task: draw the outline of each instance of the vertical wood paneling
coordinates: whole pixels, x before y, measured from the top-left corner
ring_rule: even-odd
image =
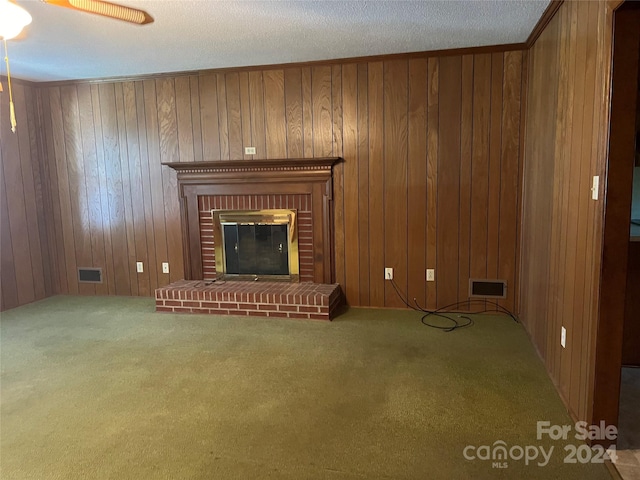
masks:
[[[266,134],[266,158],[282,158],[286,157],[286,122],[284,92],[284,74],[283,70],[272,70],[264,72],[264,86]]]
[[[243,138],[242,131],[243,127],[241,113],[240,86],[238,73],[230,73],[225,76],[227,100],[227,107],[229,138],[229,151],[230,159],[236,160],[243,158]]]
[[[193,161],[194,157],[194,134],[197,130],[192,123],[193,119],[191,109],[191,89],[190,78],[186,76],[175,77],[176,117],[177,121],[178,141],[179,161]],[[135,113],[135,103],[133,109]],[[133,88],[131,84],[129,88]]]
[[[27,104],[24,86],[17,84],[14,92],[16,117],[22,119],[22,132],[17,137],[20,159],[20,166],[24,197],[25,217],[29,243],[29,250],[33,272],[33,291],[34,299],[43,298],[45,294],[43,260],[40,240],[38,210],[36,194],[39,183],[34,180],[34,163],[37,168],[37,146],[32,145],[28,120],[32,113],[27,111]]]
[[[504,57],[503,95],[501,155],[503,160],[500,172],[500,211],[498,241],[498,278],[507,280],[508,288],[514,292],[518,292],[516,250],[518,239],[519,176],[519,162],[513,161],[520,155],[520,136],[522,65],[522,52],[505,52]],[[500,302],[504,306],[514,309],[514,302]]]
[[[385,306],[385,289],[383,272],[385,267],[383,230],[379,227],[384,224],[384,144],[383,62],[369,63],[368,73],[369,121],[369,235],[370,306]]]
[[[342,284],[350,305],[400,307],[404,305],[383,274],[385,266],[394,268],[396,283],[407,297],[431,308],[467,298],[468,278],[504,275],[511,287],[515,273],[520,135],[522,54],[512,53],[406,59],[342,65],[323,64],[304,67],[168,77],[133,82],[67,85],[42,88],[43,144],[55,167],[49,174],[56,249],[55,274],[64,281],[63,292],[78,292],[76,264],[81,260],[104,269],[105,283],[97,293],[150,295],[154,288],[183,277],[182,240],[176,174],[162,162],[231,159],[243,159],[245,146],[256,146],[256,158],[339,156],[345,160],[334,167],[333,203],[335,279]],[[425,268],[436,268],[436,282],[425,282]],[[515,291],[510,289],[505,305],[512,308]],[[146,263],[142,275],[135,272],[135,261]],[[161,262],[170,262],[170,275],[161,273]]]
[[[358,212],[359,224],[358,228],[359,250],[359,270],[360,278],[359,305],[370,305],[370,289],[369,240],[370,236],[369,227],[369,121],[368,109],[369,105],[368,98],[368,69],[367,64],[358,64],[357,108],[358,118],[357,122],[358,154]]]
[[[226,92],[226,85],[225,74],[216,74],[217,99],[218,101],[218,123],[220,143],[220,158],[223,160],[230,160],[229,134],[228,107],[228,98]]]
[[[436,271],[438,285],[437,296],[438,305],[449,305],[458,302],[458,263],[460,186],[461,90],[461,57],[446,57],[440,60],[440,112],[439,119],[440,131],[438,159],[437,232],[437,248]]]
[[[335,271],[335,281],[346,287],[347,283],[345,261],[347,244],[345,240],[345,165],[342,161],[333,166],[333,203],[335,207],[333,212],[334,256],[333,266]],[[332,77],[331,81],[332,127],[333,134],[332,150],[337,155],[344,157],[343,146],[343,113],[342,66],[338,65],[331,68]],[[347,95],[353,95],[353,91]]]
[[[344,213],[342,222],[345,236],[336,239],[336,253],[339,253],[337,248],[342,248],[344,257],[344,269],[346,273],[345,284],[345,291],[347,298],[359,299],[360,284],[359,267],[360,258],[359,253],[358,178],[357,137],[357,117],[358,113],[357,92],[358,85],[357,72],[357,65],[351,64],[342,67],[343,109],[344,128],[343,135],[344,176],[343,189],[344,194],[343,209]],[[344,246],[338,247],[341,239]]]
[[[2,289],[2,293],[1,297],[2,301],[1,310],[9,309],[20,305],[18,295],[15,266],[15,259],[11,235],[6,186],[2,169],[0,169],[0,224],[2,228],[0,228],[0,278]],[[0,151],[0,158],[4,161],[4,154]]]
[[[426,59],[415,59],[409,61],[408,82],[408,103],[407,176],[408,186],[407,197],[409,218],[407,236],[408,271],[407,298],[411,304],[414,297],[420,306],[425,306],[425,294],[424,281],[426,273],[426,258],[425,241],[426,235],[427,203],[427,105],[428,65]]]
[[[177,188],[177,180],[175,171],[163,165],[161,172],[163,192],[167,248],[167,256],[170,266],[169,280],[174,281],[184,278],[184,263],[182,251],[182,238],[180,226],[180,213]],[[162,162],[178,162],[177,139],[175,133],[167,133],[176,122],[175,107],[173,97],[174,86],[171,79],[156,80],[158,111],[158,122],[160,137],[160,158]],[[217,82],[219,95],[224,77],[218,75]],[[220,141],[222,158],[225,158],[222,150],[224,129],[221,127]],[[220,116],[220,126],[224,123]],[[217,104],[221,104],[220,97]]]
[[[291,158],[301,158],[304,156],[303,145],[303,128],[302,105],[302,73],[300,68],[285,69],[285,102],[286,114],[287,136],[287,156]]]
[[[132,281],[136,283],[139,295],[151,295],[151,274],[155,274],[155,265],[149,265],[149,252],[147,248],[146,229],[146,222],[144,206],[144,187],[142,178],[141,157],[141,141],[138,126],[139,126],[137,109],[136,90],[133,82],[125,82],[123,86],[123,94],[125,117],[126,142],[128,146],[127,153],[128,163],[127,176],[123,168],[124,182],[128,184],[132,199],[131,214],[131,219],[133,239],[133,245],[129,244],[130,253],[132,248],[134,254],[129,257],[134,262],[142,261],[145,270],[141,273],[137,273]],[[180,81],[181,88],[184,88],[184,82]],[[189,141],[191,143],[192,136],[188,135]]]
[[[52,215],[52,205],[44,201],[48,190],[44,185],[44,153],[46,139],[42,132],[42,106],[34,88],[14,81],[13,90],[17,126],[15,134],[11,132],[9,121],[0,121],[0,287],[0,310],[6,310],[53,294],[54,273],[50,256],[48,233],[50,229],[45,219]],[[0,111],[9,112],[8,95],[0,95]]]
[[[503,96],[503,52],[491,54],[491,88],[490,113],[489,174],[489,188],[487,220],[487,278],[497,278],[498,270],[499,230],[500,211],[501,207],[500,196],[502,157],[501,159]]]
[[[159,285],[159,273],[161,269],[156,258],[156,248],[154,234],[154,223],[151,196],[151,188],[149,173],[149,151],[144,104],[144,88],[142,82],[138,81],[134,84],[139,138],[140,154],[139,165],[136,165],[136,180],[132,179],[134,189],[138,180],[141,190],[142,200],[137,210],[137,220],[136,224],[139,232],[139,236],[146,241],[146,245],[136,246],[137,250],[143,249],[144,266],[149,282],[149,291],[153,292]],[[201,146],[199,149],[194,147],[195,152],[202,151]],[[139,224],[142,219],[142,225]]]
[[[437,206],[438,184],[439,101],[439,58],[429,58],[428,62],[427,133],[427,234],[425,243],[427,268],[435,269],[437,261]],[[426,304],[428,309],[437,309],[437,282],[428,282],[426,286]]]
[[[50,96],[50,92],[47,90],[41,92],[42,106],[42,124],[45,135],[45,150],[48,154],[43,154],[43,158],[49,158],[49,162],[43,162],[48,171],[48,176],[50,199],[50,213],[53,225],[53,235],[49,238],[56,251],[56,257],[51,259],[55,262],[52,266],[57,275],[54,275],[53,288],[53,293],[67,293],[68,289],[65,250],[63,246],[63,226],[62,215],[59,198],[59,184],[57,174],[57,166],[55,154],[55,149]]]
[[[77,93],[79,105],[91,105],[91,109],[80,108],[80,126],[82,142],[83,159],[85,174],[87,197],[87,205],[91,246],[91,262],[89,266],[103,268],[103,272],[106,273],[104,251],[104,233],[100,193],[100,181],[98,169],[98,157],[93,113],[94,107],[89,84],[78,85]],[[93,285],[96,293],[103,294],[108,294],[108,283]]]
[[[312,68],[312,105],[313,137],[313,157],[320,157],[329,156],[333,155],[333,130],[331,101],[332,75],[331,66],[316,66]]]
[[[304,158],[313,158],[313,131],[312,108],[312,84],[311,67],[304,67],[301,69],[302,101],[303,129],[303,136]]]
[[[459,200],[460,204],[459,218],[458,269],[458,296],[459,300],[465,300],[468,294],[470,273],[470,238],[471,216],[471,192],[473,181],[471,173],[472,167],[473,123],[473,56],[464,56],[462,60],[461,75],[461,93],[460,158]],[[514,159],[517,168],[517,155]]]
[[[573,417],[591,422],[595,357],[592,346],[596,326],[600,268],[600,248],[598,243],[602,233],[602,203],[591,200],[590,183],[592,175],[603,175],[606,158],[603,146],[608,128],[604,113],[609,63],[611,25],[604,20],[607,5],[603,2],[565,2],[530,51],[529,58],[523,193],[522,241],[520,279],[521,317]],[[517,147],[509,141],[508,132],[514,129],[502,117],[502,192],[509,193],[513,173],[503,162]],[[516,70],[510,64],[519,58],[506,53],[503,84],[504,114],[517,108],[518,101],[508,79]],[[509,265],[502,252],[503,246],[513,234],[505,229],[503,222],[510,222],[518,214],[510,211],[505,219],[504,210],[512,202],[500,201],[500,265]],[[559,343],[561,326],[567,329],[567,346],[563,349]]]
[[[249,94],[251,109],[251,133],[253,144],[256,148],[256,158],[267,158],[265,130],[265,113],[263,72],[259,71],[253,71],[249,73]]]
[[[470,276],[477,279],[488,278],[487,266],[488,244],[488,227],[489,165],[490,150],[489,149],[491,118],[491,56],[487,54],[474,56],[474,79],[473,104],[472,173],[473,182],[471,188]]]
[[[408,224],[407,211],[407,116],[408,94],[408,60],[384,62],[384,177],[385,181],[384,196],[384,228],[385,266],[394,267],[394,279],[401,291],[407,292],[407,228]],[[405,306],[390,282],[385,282],[385,305],[401,307]]]
[[[193,128],[193,161],[203,161],[203,145],[200,106],[199,77],[194,75],[189,77],[191,102],[191,121]],[[183,157],[182,161],[190,161],[190,159],[184,159]],[[141,84],[141,82],[136,82],[137,86]]]
[[[67,289],[67,293],[73,294],[78,293],[76,251],[70,195],[69,182],[65,144],[65,128],[72,128],[63,121],[60,87],[51,89],[50,101],[51,105],[51,124],[58,127],[52,129],[54,149],[52,153],[56,164],[58,198],[62,228],[62,246],[64,253]],[[115,120],[115,111],[111,119]]]
[[[160,163],[160,147],[157,112],[157,104],[156,85],[153,80],[147,80],[143,82],[144,102],[144,107],[147,137],[148,159],[147,163],[150,188],[150,207],[152,215],[149,220],[153,226],[153,236],[157,256],[155,260],[159,286],[169,284],[170,275],[162,273],[161,263],[169,261],[168,243],[166,233],[166,226],[164,204],[164,195],[162,177],[163,168]],[[206,89],[207,83],[201,80],[200,87]],[[204,128],[205,116],[201,116]],[[170,263],[170,272],[174,269]],[[214,136],[217,140],[217,131]],[[208,147],[204,146],[205,153]],[[203,131],[203,142],[204,140],[204,130]],[[217,151],[219,156],[219,148]]]
[[[69,180],[69,196],[75,245],[76,265],[81,268],[92,264],[89,216],[87,206],[87,198],[84,155],[81,138],[77,89],[73,86],[66,86],[61,88],[61,101],[63,122],[70,127],[65,129],[64,136],[66,156],[67,175]],[[88,284],[78,284],[80,294],[90,294],[95,293],[95,286]]]
[[[220,160],[220,132],[218,120],[217,78],[215,74],[209,74],[199,77],[200,101],[200,117],[202,133],[203,155],[203,160],[206,161]]]

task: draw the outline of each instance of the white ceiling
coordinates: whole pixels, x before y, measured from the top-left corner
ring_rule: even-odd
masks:
[[[354,0],[340,1],[150,0],[119,0],[122,4],[146,10],[156,20],[151,25],[139,26],[45,4],[38,0],[16,0],[33,15],[33,22],[18,39],[8,41],[11,74],[16,77],[34,81],[45,81],[98,78],[255,65],[262,65],[512,43],[525,42],[550,0],[456,0],[434,1]]]

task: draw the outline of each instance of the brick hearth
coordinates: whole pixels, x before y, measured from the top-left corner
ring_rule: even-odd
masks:
[[[199,280],[182,280],[156,290],[156,312],[217,314],[228,315],[243,315],[305,319],[332,320],[343,298],[338,284],[319,284],[308,282],[297,283],[232,281],[214,282]]]

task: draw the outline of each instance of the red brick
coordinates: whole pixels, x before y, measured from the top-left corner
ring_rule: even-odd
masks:
[[[200,308],[200,302],[196,301],[183,301],[182,304],[183,307],[193,307]]]
[[[156,309],[157,312],[173,312],[173,308],[171,307],[169,307],[157,306]]]
[[[301,305],[299,308],[299,312],[318,313],[318,307],[314,306],[309,306]]]
[[[238,304],[236,303],[220,303],[220,308],[227,309],[236,309],[238,308]]]
[[[165,300],[164,302],[165,306],[181,306],[181,302],[176,300]]]
[[[309,314],[293,313],[288,313],[288,317],[291,318],[306,319],[310,319]]]
[[[209,313],[209,309],[201,308],[192,308],[191,311],[192,313],[207,314]]]
[[[288,314],[284,312],[269,312],[269,317],[278,317],[287,318],[288,316]],[[259,311],[258,313],[260,313]]]
[[[202,301],[200,305],[204,308],[219,308],[220,306],[221,305],[217,302],[206,301]]]
[[[274,310],[276,307],[273,305],[259,304],[258,306],[257,304],[258,310]]]
[[[209,313],[212,314],[224,315],[228,315],[229,313],[229,311],[228,310],[218,309],[209,309]]]
[[[250,313],[252,314],[250,315],[255,316],[262,316],[266,317],[267,316],[267,312],[259,311],[255,311]]]
[[[248,310],[255,310],[257,309],[257,305],[256,304],[244,303],[240,303],[239,305],[238,303],[238,308]]]
[[[328,314],[330,310],[329,307],[324,307],[324,306],[319,308],[320,313]]]
[[[295,305],[278,305],[277,307],[279,311],[290,312],[296,312],[298,311],[298,307]]]
[[[311,319],[320,320],[326,320],[326,321],[330,320],[330,317],[328,315],[316,314],[309,314],[309,318]]]

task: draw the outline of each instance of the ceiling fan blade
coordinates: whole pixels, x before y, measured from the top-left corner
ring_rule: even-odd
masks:
[[[155,20],[145,11],[124,6],[101,0],[43,0],[45,3],[95,14],[128,22],[140,25],[151,23]]]

